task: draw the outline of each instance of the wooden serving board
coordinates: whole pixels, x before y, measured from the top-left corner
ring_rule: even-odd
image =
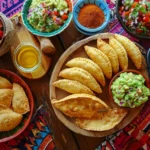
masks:
[[[16,49],[18,45],[24,42],[26,42],[30,43],[34,45],[40,49],[40,44],[39,42],[34,35],[29,32],[21,23],[18,24],[17,25],[13,19],[13,23],[15,28],[16,34],[15,32],[15,37],[14,37],[15,39],[13,44],[11,48],[11,52],[12,58],[13,60],[13,53],[15,49]],[[42,52],[42,59],[41,64],[34,72],[30,73],[25,73],[21,72],[18,70],[19,73],[25,77],[31,79],[37,79],[43,77],[47,72],[50,66],[51,62],[51,58],[47,56]]]
[[[113,36],[113,34],[109,33],[102,33],[104,34],[95,35],[83,40],[76,43],[69,48],[61,57],[58,61],[54,69],[53,73],[51,77],[50,84],[50,100],[55,99],[59,99],[63,98],[68,95],[70,95],[70,94],[60,89],[56,88],[53,85],[52,87],[52,83],[59,79],[58,75],[60,71],[67,67],[65,65],[67,61],[76,57],[83,57],[88,58],[88,57],[84,50],[84,45],[88,45],[91,46],[96,47],[96,41],[98,37],[107,41],[110,36]],[[97,137],[101,137],[106,136],[115,132],[123,128],[133,120],[138,114],[141,110],[144,105],[142,105],[136,108],[125,108],[128,110],[128,114],[127,115],[120,124],[119,124],[114,128],[110,130],[99,132],[88,131],[80,128],[74,124],[73,120],[65,115],[55,108],[53,107],[54,110],[56,115],[63,124],[71,130],[79,134],[81,134],[86,136]],[[110,80],[106,79],[106,86],[104,87],[101,86],[103,92],[100,94],[95,95],[104,101],[112,108],[119,107],[118,105],[113,102],[109,95],[109,86]],[[139,71],[147,78],[148,78],[148,75],[146,67],[146,62],[144,56],[143,58],[142,69],[138,70]],[[129,58],[129,65],[128,69],[132,69],[137,70],[135,66]],[[142,52],[144,50],[140,48],[142,47],[139,47]]]

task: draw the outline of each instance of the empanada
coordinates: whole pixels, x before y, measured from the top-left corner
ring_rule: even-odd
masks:
[[[21,85],[17,84],[18,83],[13,83],[13,87],[14,95],[12,101],[12,107],[14,111],[21,114],[25,114],[30,111],[29,101],[24,90]]]
[[[60,80],[59,80],[53,83],[54,86],[63,90],[67,91],[67,92],[75,94],[82,93],[93,95],[95,95],[88,87],[84,85],[77,81],[66,79],[62,79]]]
[[[11,89],[0,89],[0,104],[2,104],[8,107],[12,106],[11,105],[12,100],[13,96],[13,90]]]
[[[141,53],[139,49],[135,44],[135,43],[128,39],[128,38],[121,35],[115,34],[115,39],[121,43],[124,47],[127,53],[135,65],[137,69],[140,69],[142,65],[142,57]]]
[[[98,98],[94,96],[86,94],[72,94],[74,95],[70,95],[62,99],[58,100],[53,100],[51,101],[53,106],[60,110],[65,114],[70,117],[80,117],[91,118],[95,113],[97,111],[101,109],[105,109],[104,110],[108,108],[108,105],[104,102]]]
[[[4,105],[0,104],[0,132],[5,131],[9,131],[13,129],[17,126],[18,126],[21,121],[23,117],[22,115],[12,111],[12,110]]]
[[[79,58],[75,58],[67,62],[66,66],[71,67],[78,67],[83,69],[87,71],[92,75],[93,75],[93,78],[94,76],[96,80],[104,86],[105,84],[105,79],[103,73],[101,69],[96,63],[89,59],[85,58],[77,57]]]
[[[0,77],[0,89],[9,89],[7,88],[12,89],[12,84],[9,82],[11,81],[9,81],[5,78],[1,76]]]
[[[128,58],[126,50],[124,48],[121,43],[118,42],[115,38],[111,37],[109,39],[109,44],[116,52],[118,57],[119,63],[120,66],[122,70],[124,70],[128,68]]]
[[[110,61],[108,57],[102,52],[96,48],[88,46],[84,46],[86,52],[89,57],[101,68],[105,76],[109,79],[112,77],[112,69]]]
[[[79,126],[81,128],[86,129],[84,130],[98,131],[102,131],[109,130],[113,128],[121,122],[126,115],[127,113],[127,111],[123,109],[119,108],[116,108],[112,109],[107,110],[109,111],[103,112],[99,112],[95,113],[92,117],[88,119],[86,118],[77,118],[75,122],[75,124]]]
[[[102,91],[100,86],[95,79],[90,73],[83,69],[75,67],[71,68],[69,68],[65,69],[60,72],[59,76],[64,78],[67,79],[74,80],[79,82],[90,88],[92,90],[98,93],[101,93]]]
[[[119,64],[117,54],[115,50],[108,44],[104,41],[102,39],[98,38],[97,41],[97,45],[98,49],[102,51],[104,54],[105,52],[106,57],[107,55],[111,63],[112,69],[112,70],[115,74],[118,73],[119,69]]]

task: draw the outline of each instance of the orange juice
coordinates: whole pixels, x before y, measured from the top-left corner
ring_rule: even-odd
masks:
[[[19,69],[24,72],[31,72],[35,70],[39,65],[39,64],[41,61],[40,55],[40,51],[35,47],[31,45],[27,44],[25,44],[20,46],[16,49],[15,54],[15,65],[17,68],[18,69]]]

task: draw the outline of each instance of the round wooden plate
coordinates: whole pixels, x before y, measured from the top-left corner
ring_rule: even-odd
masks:
[[[54,69],[53,73],[51,77],[50,84],[50,100],[55,99],[59,99],[63,98],[68,95],[70,95],[70,94],[60,89],[56,88],[53,85],[52,87],[52,83],[59,79],[58,74],[59,76],[59,72],[65,68],[67,67],[65,65],[67,61],[76,57],[83,57],[88,58],[84,50],[84,45],[88,45],[91,46],[96,47],[96,39],[99,37],[107,41],[110,36],[113,36],[113,34],[109,33],[105,33],[101,34],[95,35],[83,40],[78,42],[74,44],[61,56],[56,65]],[[55,113],[59,120],[67,127],[71,130],[79,134],[85,135],[86,136],[97,137],[101,137],[106,136],[113,133],[118,131],[119,130],[120,130],[130,123],[138,114],[141,110],[144,105],[139,106],[141,107],[133,108],[127,108],[128,112],[127,116],[123,119],[123,121],[114,128],[110,130],[100,132],[88,131],[80,128],[74,124],[73,119],[70,118],[66,116],[58,110],[57,109],[53,107]],[[120,107],[116,105],[112,101],[111,97],[109,95],[109,86],[110,80],[106,79],[106,86],[104,87],[101,86],[103,91],[101,94],[97,94],[97,98],[98,97],[107,103],[111,108],[118,107]],[[138,70],[139,71],[145,76],[148,78],[148,75],[146,67],[146,62],[144,56],[143,58],[142,69]],[[128,69],[130,69],[137,70],[135,66],[131,61],[129,58],[129,65]],[[144,50],[143,48],[139,46],[140,49],[143,54]]]

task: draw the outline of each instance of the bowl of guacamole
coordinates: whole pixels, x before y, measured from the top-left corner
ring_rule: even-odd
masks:
[[[115,103],[122,107],[126,107],[133,108],[137,107],[141,105],[147,101],[149,96],[150,96],[150,90],[148,87],[148,82],[146,78],[139,72],[135,70],[125,70],[127,71],[123,71],[115,75],[111,82],[110,81],[109,92]]]
[[[32,33],[39,36],[49,37],[54,36],[64,31],[70,23],[72,19],[72,0],[26,0],[23,6],[22,13],[22,18],[24,26]]]

